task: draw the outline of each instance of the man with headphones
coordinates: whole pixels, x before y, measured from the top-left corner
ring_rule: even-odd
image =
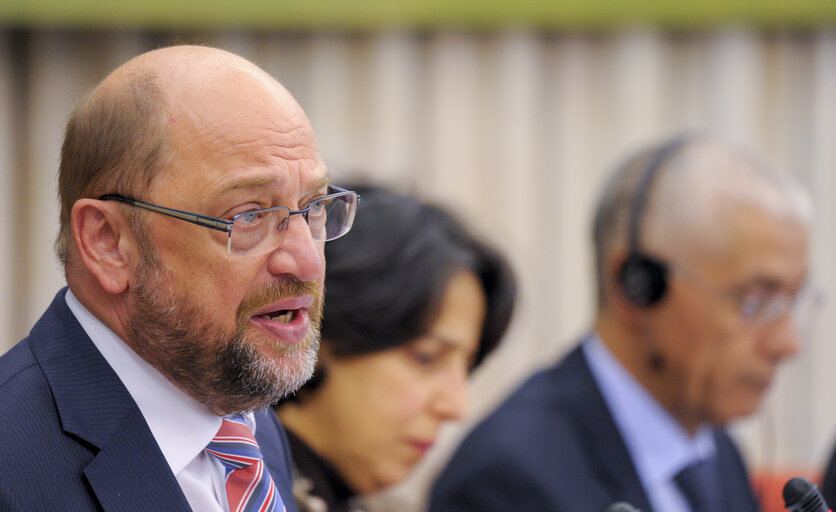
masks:
[[[808,194],[791,178],[744,151],[711,138],[681,136],[634,155],[616,170],[599,199],[593,227],[598,298],[593,332],[555,366],[533,376],[469,434],[435,483],[430,500],[430,512],[497,511],[603,512],[611,503],[625,501],[646,512],[753,512],[758,510],[741,456],[723,426],[731,420],[755,412],[781,361],[797,352],[798,342],[793,317],[803,302],[808,262],[808,239],[812,210]]]

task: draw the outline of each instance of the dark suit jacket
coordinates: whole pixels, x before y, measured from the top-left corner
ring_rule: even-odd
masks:
[[[60,292],[27,337],[0,358],[0,510],[4,511],[156,511],[189,511],[190,507],[134,400],[72,314],[65,302],[65,289]],[[272,412],[257,412],[256,436],[274,480],[289,511],[296,511],[291,492],[292,463],[285,433]]]
[[[578,347],[556,366],[536,374],[470,433],[434,484],[430,499],[430,512],[492,512],[497,511],[602,512],[613,502],[625,501],[646,512],[651,512],[649,502],[623,440],[590,371],[582,350]],[[740,455],[729,437],[719,428],[715,435],[722,470],[733,512],[758,511]]]

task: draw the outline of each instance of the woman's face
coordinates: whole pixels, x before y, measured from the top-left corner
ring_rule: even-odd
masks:
[[[481,284],[473,273],[464,270],[451,280],[444,295],[438,318],[426,334],[405,345],[373,354],[337,359],[325,353],[321,355],[327,374],[322,386],[310,397],[311,405],[320,411],[324,437],[313,444],[315,449],[332,463],[351,487],[359,493],[373,492],[402,480],[419,460],[434,445],[441,421],[461,418],[466,412],[468,371],[478,345],[486,309],[486,299]]]

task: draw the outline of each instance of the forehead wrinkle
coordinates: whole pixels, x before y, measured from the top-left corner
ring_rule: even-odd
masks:
[[[276,159],[287,161],[318,161],[318,150],[313,137],[300,136],[295,132],[308,131],[301,128],[286,131],[270,128],[255,128],[245,134],[231,126],[228,131],[216,129],[209,133],[209,137],[215,137],[218,148],[218,152],[221,156],[226,155],[244,154],[257,162],[269,165],[274,163]]]
[[[319,155],[318,146],[313,133],[309,128],[302,126],[298,126],[287,131],[283,131],[278,134],[280,139],[275,146],[279,151],[273,151],[272,156],[288,160],[318,160]]]
[[[266,186],[274,186],[279,189],[286,181],[284,178],[276,175],[264,175],[237,179],[219,189],[219,194],[222,195],[241,190],[251,190],[260,188]],[[330,183],[330,177],[326,170],[326,175],[315,180],[309,188],[311,190],[318,190],[326,186]]]

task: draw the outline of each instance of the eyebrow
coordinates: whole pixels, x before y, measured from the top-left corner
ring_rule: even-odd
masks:
[[[325,175],[316,182],[315,183],[315,187],[313,188],[318,189],[324,187],[330,184],[331,180],[330,174],[326,173]]]
[[[234,183],[225,190],[234,190],[252,188],[257,188],[265,185],[274,184],[279,184],[280,180],[278,176],[262,176],[264,177],[259,177],[242,180]]]
[[[439,343],[443,347],[453,349],[460,348],[461,346],[460,344],[454,341],[449,338],[432,333],[427,333],[426,337],[435,341]]]
[[[793,284],[788,285],[785,281],[771,276],[758,275],[740,284],[738,288],[742,291],[754,288],[759,288],[763,289],[768,293],[774,293],[786,288],[795,288],[799,289],[803,288],[808,279],[806,276],[797,287]]]
[[[235,190],[256,188],[268,185],[281,183],[281,179],[277,176],[263,176],[247,179],[245,179],[235,182],[225,189],[225,191],[231,191]],[[314,189],[322,188],[330,183],[330,174],[327,174],[314,183]]]
[[[464,348],[459,344],[454,342],[448,338],[429,333],[427,337],[439,343],[444,351],[454,351]],[[482,347],[482,338],[480,336],[474,349],[468,354],[467,361],[468,372],[472,371],[475,366],[475,362]]]

